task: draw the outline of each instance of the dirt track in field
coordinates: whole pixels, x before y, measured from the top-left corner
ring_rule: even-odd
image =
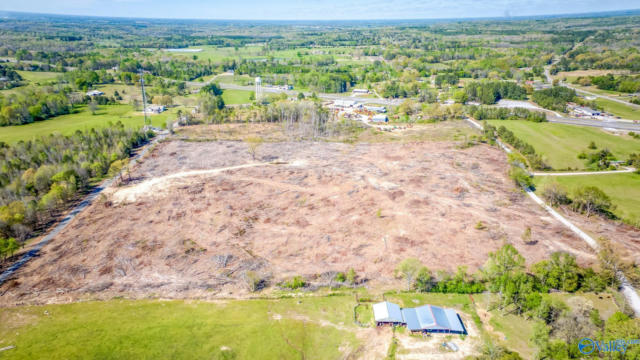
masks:
[[[530,263],[546,258],[551,252],[560,250],[574,253],[582,264],[595,261],[591,249],[514,188],[506,173],[506,158],[500,150],[483,145],[458,150],[453,142],[436,142],[403,144],[269,143],[259,148],[257,160],[251,159],[243,142],[192,142],[172,141],[161,144],[132,171],[132,183],[106,190],[106,198],[93,204],[72,223],[11,281],[0,287],[0,303],[70,301],[85,298],[107,298],[119,295],[134,297],[154,296],[211,298],[247,294],[241,278],[248,269],[267,277],[272,284],[293,275],[304,275],[317,284],[328,278],[327,272],[355,269],[360,278],[379,284],[394,283],[393,270],[398,262],[408,257],[418,257],[428,268],[454,270],[459,265],[466,265],[473,271],[485,262],[489,253],[508,241],[512,242]],[[534,244],[524,244],[520,238],[527,226],[531,226]],[[632,233],[620,232],[616,240],[633,242]],[[577,225],[602,227],[591,220]],[[609,226],[608,231],[618,232],[618,227]],[[486,228],[476,229],[480,221]]]

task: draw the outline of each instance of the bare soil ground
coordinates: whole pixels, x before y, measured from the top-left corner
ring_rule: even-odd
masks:
[[[305,275],[313,282],[320,282],[324,273],[354,268],[360,277],[376,284],[396,284],[392,273],[397,263],[408,257],[418,257],[428,268],[453,270],[459,265],[468,265],[472,271],[485,263],[488,254],[510,240],[531,264],[558,250],[573,252],[583,264],[595,261],[590,248],[517,190],[506,176],[506,157],[499,149],[481,145],[459,150],[454,142],[350,144],[321,142],[267,143],[258,149],[258,159],[252,160],[243,142],[199,142],[171,141],[162,143],[132,171],[132,183],[108,189],[106,196],[83,212],[34,259],[17,273],[14,280],[0,286],[0,304],[72,301],[89,298],[133,297],[204,298],[244,296],[243,275],[248,269],[269,278],[271,285],[293,275]],[[529,225],[535,244],[525,245],[520,238]],[[630,235],[612,228],[614,240],[626,241]],[[475,229],[479,220],[487,227],[483,230]]]

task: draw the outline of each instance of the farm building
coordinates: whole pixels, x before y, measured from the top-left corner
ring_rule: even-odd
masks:
[[[369,111],[373,112],[382,113],[386,113],[387,111],[386,107],[382,106],[365,106],[364,108]]]
[[[349,108],[358,107],[359,104],[355,101],[349,100],[334,100],[333,103],[334,107],[341,108]]]
[[[87,96],[92,96],[90,97],[96,96],[100,96],[105,94],[101,91],[97,90],[91,90],[86,93]]]
[[[148,113],[152,113],[159,114],[165,111],[166,111],[166,107],[163,105],[158,105],[152,104],[154,105],[148,105],[146,109],[147,114]]]
[[[396,325],[404,324],[402,313],[400,307],[396,304],[386,301],[379,303],[373,305],[374,317],[377,325],[387,324],[391,324]]]
[[[382,114],[377,114],[379,115],[374,115],[371,119],[372,122],[379,123],[384,123],[388,122],[388,118],[386,115]]]
[[[386,301],[373,305],[374,317],[377,325],[389,324],[398,325],[406,325],[407,329],[413,332],[467,334],[466,330],[458,314],[453,310],[430,305],[426,305],[415,308],[406,308],[402,309],[397,305]]]

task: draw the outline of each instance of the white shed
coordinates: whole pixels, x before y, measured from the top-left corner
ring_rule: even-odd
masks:
[[[385,323],[398,324],[404,323],[400,307],[396,304],[390,302],[384,301],[373,305],[374,319],[377,324]]]

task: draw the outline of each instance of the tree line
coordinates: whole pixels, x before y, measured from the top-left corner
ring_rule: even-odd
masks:
[[[497,119],[498,120],[516,120],[521,119],[533,122],[546,122],[547,118],[546,113],[539,111],[534,111],[524,108],[500,108],[484,106],[472,106],[467,110],[468,114],[477,120]]]
[[[544,108],[557,111],[565,112],[566,108],[567,102],[575,102],[577,98],[576,92],[572,89],[561,86],[554,86],[552,88],[534,91],[532,96],[532,100]]]
[[[34,140],[20,142],[13,144],[0,143],[0,238],[16,238],[21,242],[27,239],[34,231],[47,222],[70,201],[89,187],[92,180],[100,179],[109,173],[117,172],[134,148],[145,142],[153,134],[135,130],[127,129],[119,122],[108,127],[96,130],[78,131],[68,136],[54,134]]]
[[[513,82],[505,81],[485,81],[481,82],[471,82],[465,85],[465,91],[468,97],[468,100],[476,101],[486,105],[494,104],[501,99],[526,100],[527,98],[527,94],[526,89]]]

